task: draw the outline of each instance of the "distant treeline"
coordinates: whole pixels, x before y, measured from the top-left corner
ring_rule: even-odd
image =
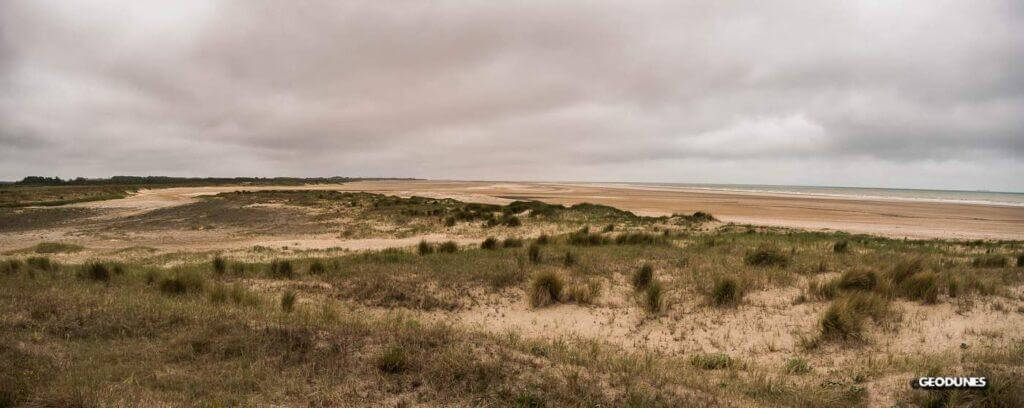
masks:
[[[92,185],[190,185],[245,184],[300,184],[339,183],[363,180],[412,180],[412,178],[374,178],[328,177],[303,178],[293,177],[233,177],[229,178],[213,177],[200,178],[196,177],[141,176],[115,176],[108,178],[88,178],[80,177],[66,180],[58,177],[29,176],[12,184],[27,186]]]

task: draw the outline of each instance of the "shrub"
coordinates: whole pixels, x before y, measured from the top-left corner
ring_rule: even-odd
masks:
[[[404,348],[399,346],[391,346],[381,353],[375,358],[375,365],[381,372],[391,374],[396,374],[405,370],[408,366],[408,359],[407,354]]]
[[[898,287],[900,294],[909,299],[914,300],[920,300],[926,303],[937,303],[938,291],[937,276],[932,272],[919,272],[901,282]]]
[[[567,251],[564,256],[563,261],[564,266],[569,267],[570,267],[576,264],[577,262],[576,256],[571,252]]]
[[[504,221],[504,225],[508,227],[518,227],[522,224],[521,223],[520,219],[516,216],[508,216]]]
[[[27,265],[31,268],[42,271],[51,272],[57,269],[58,265],[47,257],[29,257],[26,261]]]
[[[523,243],[522,239],[510,237],[505,239],[502,246],[505,248],[517,248],[522,247]]]
[[[458,251],[458,245],[454,241],[448,240],[450,241],[446,241],[439,245],[438,252],[443,253],[454,253]]]
[[[753,251],[748,253],[744,258],[744,261],[747,265],[765,267],[771,267],[775,266],[780,267],[788,266],[789,258],[778,251],[778,249],[772,247],[762,246]]]
[[[7,274],[12,274],[16,273],[20,271],[23,265],[21,261],[16,259],[9,259],[0,264],[0,272]]]
[[[732,366],[734,362],[727,354],[721,353],[701,353],[691,357],[690,362],[694,367],[705,370],[713,370],[727,368]]]
[[[579,246],[598,246],[603,245],[609,242],[608,238],[596,233],[582,232],[583,231],[575,233],[569,235],[568,240],[569,244]]]
[[[159,280],[158,287],[160,291],[166,294],[177,295],[192,293],[197,293],[202,291],[205,283],[203,277],[197,272],[189,270],[179,270],[169,276],[165,276]]]
[[[999,255],[991,254],[993,255],[987,255],[981,256],[974,258],[972,262],[972,266],[979,268],[999,268],[1008,266],[1008,262],[1006,257]]]
[[[483,249],[489,250],[497,248],[498,242],[495,238],[491,237],[487,237],[481,244],[480,247]]]
[[[326,273],[326,267],[324,263],[320,260],[315,260],[308,266],[308,273],[311,275],[320,275]]]
[[[540,263],[542,258],[539,244],[534,243],[529,246],[527,251],[529,260],[534,263]]]
[[[433,253],[434,249],[432,245],[428,243],[424,240],[421,240],[417,247],[417,253],[420,255],[427,255]]]
[[[832,248],[833,252],[838,253],[844,253],[848,252],[849,248],[849,241],[845,240],[841,240],[834,243]]]
[[[614,224],[609,224],[603,228],[602,232],[611,232],[615,230],[615,228]]]
[[[868,291],[873,290],[876,286],[878,278],[874,271],[866,270],[848,270],[841,275],[836,282],[837,289],[848,290],[863,290]]]
[[[658,313],[662,308],[663,303],[662,299],[663,291],[661,283],[657,280],[652,280],[647,286],[644,298],[644,306],[649,313]]]
[[[269,272],[270,276],[277,278],[282,278],[289,279],[294,276],[294,271],[293,266],[291,262],[287,260],[278,260],[274,259],[271,263],[269,267]]]
[[[110,280],[111,275],[111,271],[105,264],[98,262],[91,262],[84,265],[84,269],[80,274],[80,276],[96,281],[101,281],[106,282]]]
[[[633,273],[631,281],[634,289],[638,290],[645,289],[652,280],[653,276],[653,267],[649,264],[644,264],[638,269]]]
[[[548,305],[558,301],[561,297],[562,291],[564,285],[561,277],[554,272],[550,271],[542,271],[535,275],[531,284],[530,291],[530,304],[534,307],[540,307]]]
[[[449,216],[444,219],[444,226],[447,227],[452,227],[456,225],[456,219],[453,217]]]
[[[793,357],[788,359],[786,363],[786,372],[792,374],[800,375],[805,374],[811,371],[811,367],[806,359],[798,357]]]
[[[215,256],[212,260],[212,265],[213,271],[219,275],[224,274],[227,268],[227,263],[225,259],[219,256]]]
[[[292,312],[294,308],[295,302],[297,297],[295,291],[287,291],[282,294],[280,305],[283,312],[288,313]]]
[[[716,281],[712,289],[711,298],[713,304],[718,306],[737,305],[742,299],[743,294],[740,284],[736,278],[730,277],[724,277]]]
[[[549,243],[550,239],[550,237],[545,233],[546,234],[542,234],[537,238],[536,243],[540,245],[545,245]]]

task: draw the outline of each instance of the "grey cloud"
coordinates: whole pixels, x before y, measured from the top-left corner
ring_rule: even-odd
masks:
[[[1024,49],[1024,7],[1009,1],[959,3],[915,2],[911,4],[824,2],[525,2],[233,1],[133,2],[114,0],[84,4],[19,0],[0,2],[0,180],[34,174],[102,176],[116,174],[245,175],[367,175],[445,178],[558,179],[866,185],[1024,190],[1018,162],[1024,153],[1024,70],[1018,69]],[[862,171],[862,165],[886,171]]]

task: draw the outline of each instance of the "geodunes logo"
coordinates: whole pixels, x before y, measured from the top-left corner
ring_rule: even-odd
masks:
[[[988,387],[988,382],[987,377],[920,377],[911,381],[911,387],[921,389],[984,389]]]

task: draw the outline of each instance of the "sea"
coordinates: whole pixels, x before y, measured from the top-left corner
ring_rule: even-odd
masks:
[[[1024,207],[1024,193],[1012,192],[950,190],[875,188],[849,187],[769,185],[669,183],[631,183],[599,183],[603,185],[617,185],[627,187],[713,191],[779,194],[788,195],[897,200],[997,205]]]

